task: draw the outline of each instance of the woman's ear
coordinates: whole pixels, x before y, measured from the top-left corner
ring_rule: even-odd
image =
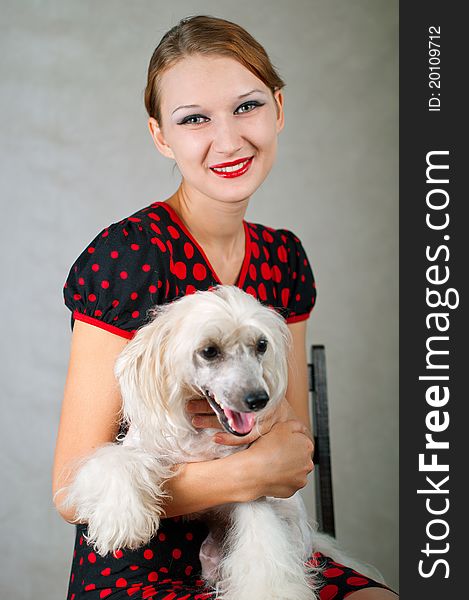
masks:
[[[283,109],[284,102],[284,98],[281,89],[277,89],[274,93],[274,100],[276,105],[277,113],[277,134],[283,129],[284,125],[284,107]]]
[[[155,118],[150,117],[148,121],[149,130],[153,140],[157,148],[163,156],[173,159],[175,158],[173,153],[170,147],[167,143],[161,128]]]

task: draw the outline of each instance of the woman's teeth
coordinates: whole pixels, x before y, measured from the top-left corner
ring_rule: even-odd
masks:
[[[224,173],[227,172],[234,172],[239,170],[243,168],[249,161],[249,159],[245,161],[236,165],[229,166],[225,167],[211,167],[213,171]]]

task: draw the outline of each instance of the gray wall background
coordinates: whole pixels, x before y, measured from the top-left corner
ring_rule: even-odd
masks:
[[[2,424],[0,522],[2,531],[1,596],[20,600],[65,598],[72,551],[73,529],[56,514],[51,503],[51,468],[70,342],[69,312],[62,303],[62,286],[73,260],[102,227],[172,193],[179,176],[157,152],[148,134],[142,98],[148,61],[160,36],[183,16],[208,13],[240,22],[264,45],[286,81],[286,124],[275,169],[251,201],[246,219],[294,230],[304,243],[318,283],[318,302],[309,323],[309,342],[323,342],[327,348],[333,472],[338,540],[353,554],[376,565],[391,585],[397,587],[398,419],[398,229],[397,170],[398,114],[397,0],[303,0],[181,1],[171,5],[160,0],[116,1],[2,0],[0,23],[1,141],[2,229]],[[313,515],[312,488],[304,493]]]

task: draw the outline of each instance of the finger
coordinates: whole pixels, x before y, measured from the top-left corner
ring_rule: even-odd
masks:
[[[236,446],[249,444],[253,442],[260,437],[259,433],[253,432],[246,436],[237,436],[224,432],[215,434],[213,439],[215,443],[223,445],[232,446]]]
[[[187,402],[187,410],[189,413],[200,414],[214,414],[214,412],[210,405],[206,400],[202,399],[195,399]]]
[[[222,427],[216,416],[197,415],[193,417],[191,421],[193,426],[198,429],[211,428],[222,429]]]

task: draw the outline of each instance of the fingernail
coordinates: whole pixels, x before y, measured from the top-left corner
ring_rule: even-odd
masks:
[[[216,443],[223,443],[223,438],[222,436],[217,434],[217,435],[214,436],[213,439]]]
[[[192,420],[192,424],[195,426],[199,426],[203,423],[202,422],[200,418],[201,417],[193,417]]]

